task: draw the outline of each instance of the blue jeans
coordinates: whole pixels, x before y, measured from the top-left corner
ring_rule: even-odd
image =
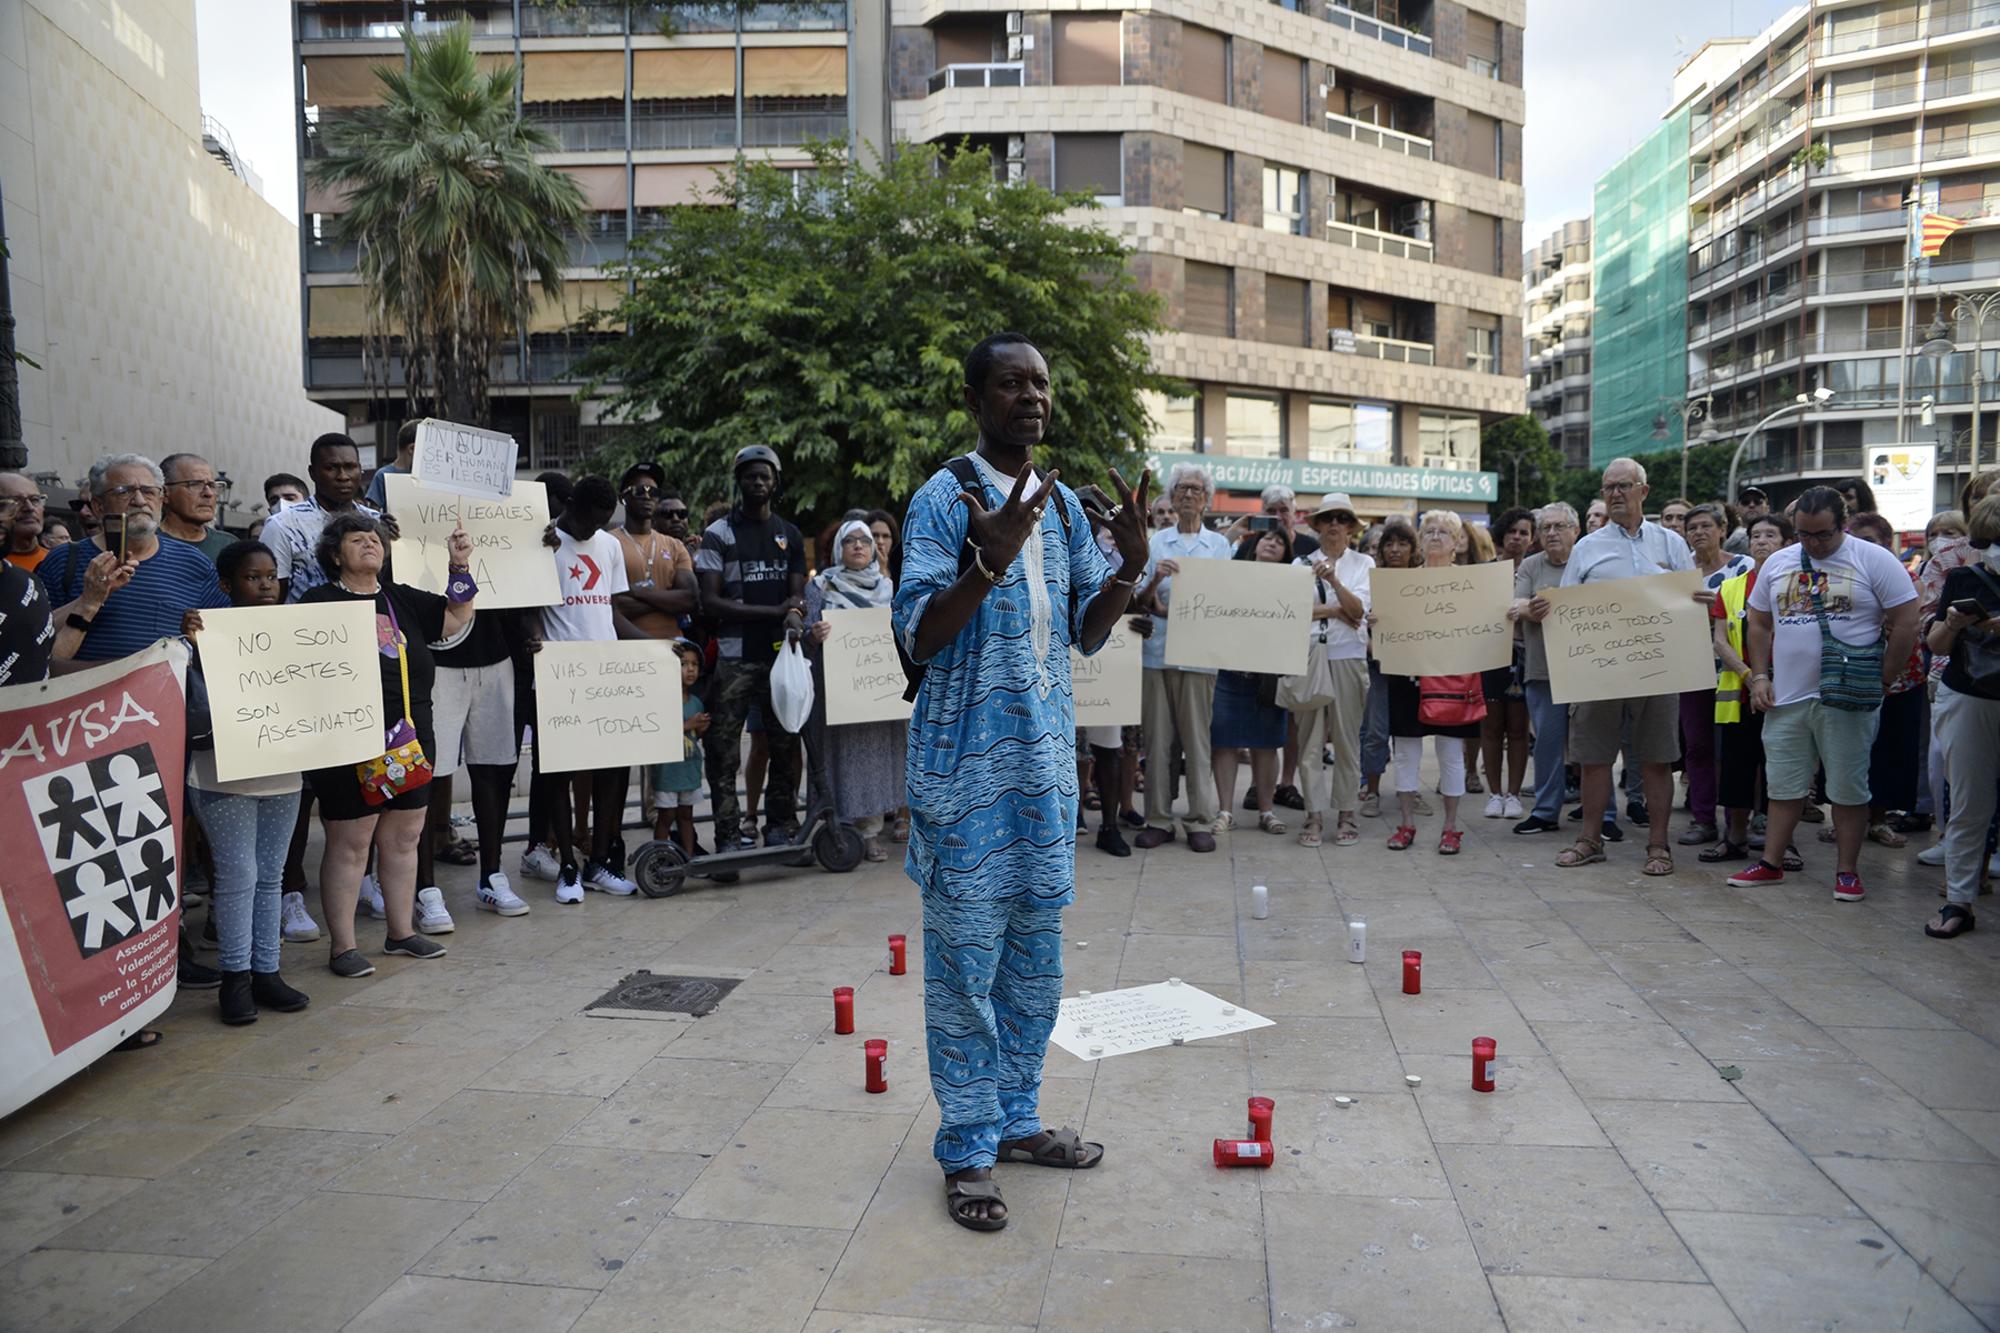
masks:
[[[1369,683],[1363,718],[1360,758],[1360,770],[1364,781],[1373,784],[1388,767],[1390,761],[1389,706],[1387,687],[1377,663],[1371,658],[1368,663]]]
[[[1560,820],[1566,785],[1564,759],[1567,739],[1568,705],[1553,703],[1549,680],[1528,680],[1524,685],[1533,730],[1534,802],[1531,815],[1550,822]]]
[[[283,872],[301,795],[297,792],[257,798],[191,788],[187,790],[209,839],[216,864],[211,909],[215,917],[220,954],[219,968],[226,972],[276,973],[280,966],[280,916]]]

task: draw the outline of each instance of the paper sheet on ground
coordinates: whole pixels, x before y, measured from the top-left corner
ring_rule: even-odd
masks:
[[[212,715],[217,777],[229,781],[356,763],[382,754],[385,726],[374,613],[366,603],[345,602],[205,610],[199,642]]]
[[[1513,628],[1505,614],[1512,599],[1513,571],[1511,561],[1480,565],[1398,570],[1378,567],[1370,572],[1373,648],[1385,675],[1452,675],[1507,666],[1512,658]]]
[[[839,725],[906,720],[912,715],[913,704],[903,698],[907,683],[896,648],[889,607],[827,610],[824,617],[831,630],[822,648],[828,725]]]
[[[1163,982],[1095,994],[1088,999],[1064,997],[1050,1041],[1080,1059],[1091,1061],[1172,1044],[1175,1035],[1188,1042],[1275,1025],[1273,1021],[1237,1005],[1234,1013],[1224,1014],[1227,1002],[1192,985]],[[1090,1054],[1092,1045],[1101,1047],[1100,1054]],[[1086,1024],[1091,1030],[1086,1034],[1079,1029]]]
[[[1546,590],[1544,594],[1554,609],[1543,623],[1553,701],[1560,704],[1608,699],[1624,699],[1715,689],[1715,676],[1709,609],[1691,596],[1702,585],[1699,573],[1685,571]]]
[[[536,724],[542,773],[566,772],[680,761],[683,757],[681,671],[678,658],[668,641],[643,639],[608,642],[547,641],[534,656],[538,715]]]
[[[1087,658],[1071,649],[1072,682],[1076,727],[1138,725],[1141,714],[1142,672],[1142,640],[1128,628],[1130,617],[1121,616],[1100,652]]]
[[[515,440],[507,434],[436,419],[426,419],[419,423],[413,453],[412,476],[434,488],[469,496],[505,499],[513,493],[518,450]]]
[[[1168,633],[1163,658],[1169,667],[1221,668],[1249,672],[1292,674],[1302,672],[1307,664],[1314,586],[1311,571],[1298,566],[1220,559],[1191,559],[1181,563],[1170,587]]]
[[[480,587],[476,605],[479,610],[555,605],[561,600],[553,551],[541,542],[549,517],[545,485],[535,481],[520,481],[507,499],[466,497],[433,489],[403,473],[384,477],[388,512],[397,519],[402,536],[391,545],[395,579],[410,586],[442,595],[448,579],[448,541],[455,526],[462,521],[473,544],[471,574]]]

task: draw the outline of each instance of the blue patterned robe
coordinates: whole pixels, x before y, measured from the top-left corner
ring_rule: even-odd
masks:
[[[1103,643],[1080,643],[1083,615],[1111,572],[1073,490],[1058,482],[1040,524],[1053,631],[1046,661],[1051,688],[1042,695],[1032,647],[1026,551],[1016,555],[1001,583],[988,593],[971,621],[930,660],[910,725],[906,772],[912,825],[905,870],[928,897],[993,902],[1029,893],[1044,906],[1061,906],[1074,899],[1074,839],[1078,797],[1069,650],[1073,642],[1087,656]],[[941,468],[912,499],[903,530],[903,572],[893,603],[894,628],[913,657],[917,627],[932,597],[956,582],[969,519],[957,479]],[[987,479],[984,503],[997,510],[1008,498]],[[1070,514],[1068,542],[1056,503]],[[1079,592],[1072,620],[1070,590],[1073,577]]]

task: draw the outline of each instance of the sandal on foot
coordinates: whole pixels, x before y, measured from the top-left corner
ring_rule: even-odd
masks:
[[[1655,878],[1674,874],[1674,865],[1670,848],[1662,845],[1648,846],[1646,859],[1641,872]]]
[[[1399,825],[1388,839],[1386,845],[1389,850],[1399,851],[1408,849],[1413,843],[1416,831],[1413,826]]]
[[[1439,855],[1458,855],[1461,849],[1462,831],[1455,829],[1448,829],[1441,832],[1440,838],[1437,850]]]
[[[1805,867],[1803,860],[1795,845],[1787,845],[1781,858],[1780,868],[1787,872],[1796,872],[1803,871]]]
[[[1322,834],[1319,828],[1309,825],[1301,831],[1298,837],[1298,842],[1302,847],[1311,848],[1319,848],[1322,844]]]
[[[1897,848],[1905,846],[1908,840],[1905,835],[1897,831],[1886,822],[1880,822],[1869,826],[1866,836],[1868,840],[1886,847]]]
[[[1074,1129],[1065,1127],[1057,1130],[1044,1130],[1040,1136],[1040,1146],[1033,1149],[1026,1146],[1031,1139],[1000,1144],[997,1161],[1081,1170],[1092,1169],[1104,1158],[1103,1144],[1082,1141]]]
[[[1936,925],[1927,923],[1923,931],[1930,938],[1948,939],[1972,931],[1975,927],[1975,919],[1970,909],[1961,904],[1948,903],[1937,912]]]
[[[1355,845],[1359,839],[1358,827],[1352,820],[1343,819],[1338,823],[1334,838],[1334,845],[1343,847]]]
[[[1557,856],[1555,864],[1562,868],[1573,868],[1606,861],[1603,843],[1585,838],[1578,838],[1572,847],[1565,850]]]
[[[1717,863],[1743,860],[1748,858],[1749,850],[1745,845],[1732,842],[1725,839],[1715,845],[1698,853],[1698,860],[1704,863]]]
[[[1834,844],[1837,840],[1837,833],[1833,825],[1829,824],[1820,829],[1817,835],[1818,841],[1825,844]]]
[[[1259,826],[1264,832],[1275,835],[1284,835],[1287,831],[1287,825],[1273,812],[1267,811],[1259,813],[1258,820]]]
[[[961,1226],[978,1231],[997,1231],[1006,1228],[1007,1220],[1004,1215],[998,1218],[977,1216],[970,1211],[969,1204],[981,1203],[1005,1205],[997,1181],[985,1180],[947,1181],[946,1196],[947,1207],[951,1218]]]

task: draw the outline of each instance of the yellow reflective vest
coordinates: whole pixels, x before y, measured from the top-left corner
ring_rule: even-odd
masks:
[[[1745,613],[1750,576],[1746,574],[1725,581],[1717,592],[1725,613],[1728,639],[1739,659],[1743,657]],[[1719,723],[1736,723],[1742,719],[1742,703],[1747,684],[1747,677],[1724,667],[1718,671],[1714,722]]]

